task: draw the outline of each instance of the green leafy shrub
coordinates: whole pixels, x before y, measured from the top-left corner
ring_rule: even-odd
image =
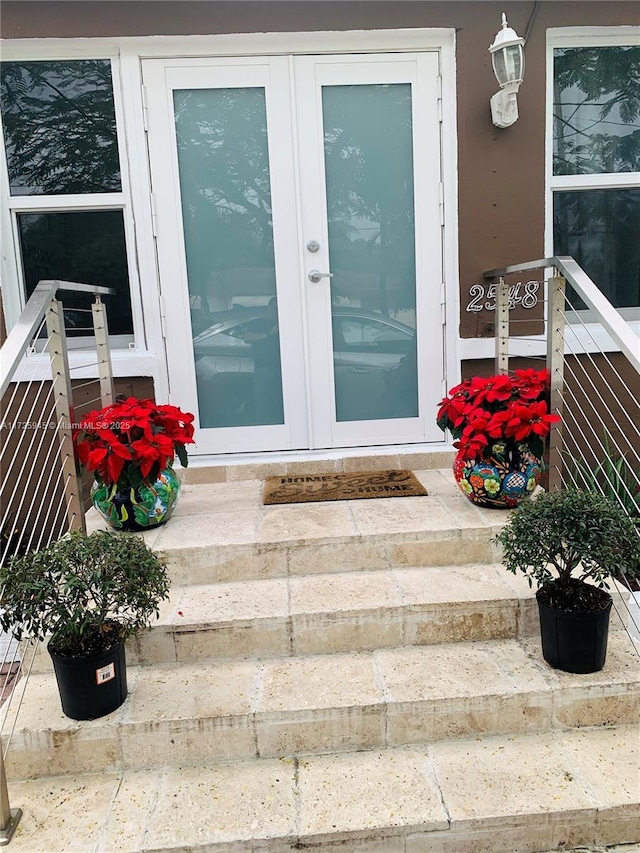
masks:
[[[96,531],[90,535],[77,531],[41,550],[15,556],[0,571],[0,627],[20,640],[24,637],[41,640],[51,635],[50,648],[58,654],[71,657],[82,656],[108,648],[118,637],[124,639],[149,624],[150,617],[157,615],[160,602],[168,596],[169,585],[166,567],[138,535],[119,532]]]
[[[588,580],[597,587],[604,588],[607,579],[621,572],[631,577],[635,575],[640,564],[640,542],[634,522],[611,500],[596,493],[570,488],[559,492],[544,493],[533,500],[521,504],[511,515],[505,526],[495,539],[503,548],[503,564],[511,573],[523,572],[532,587],[534,582],[539,587],[553,585],[561,601],[566,602],[578,594]]]

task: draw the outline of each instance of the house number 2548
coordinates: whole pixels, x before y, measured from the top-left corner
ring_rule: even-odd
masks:
[[[538,291],[541,284],[537,281],[532,280],[525,283],[519,282],[509,286],[509,308],[512,309],[519,305],[525,309],[533,309],[538,303]],[[498,284],[491,284],[487,286],[475,284],[469,288],[469,294],[472,298],[466,306],[466,312],[479,312],[483,310],[495,310]]]

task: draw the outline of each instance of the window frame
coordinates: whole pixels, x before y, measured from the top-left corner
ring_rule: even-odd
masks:
[[[546,186],[545,191],[545,253],[548,258],[554,254],[553,214],[554,194],[559,192],[604,189],[640,189],[640,172],[627,172],[567,175],[553,175],[553,151],[554,51],[559,48],[576,48],[630,46],[640,46],[640,27],[623,26],[619,27],[587,27],[553,28],[547,31],[546,82],[546,128],[545,161]],[[629,323],[636,333],[640,334],[640,306],[617,309],[622,317]],[[594,320],[592,312],[580,311],[580,322],[585,323],[592,336],[603,339],[604,331]]]
[[[150,370],[151,360],[147,357],[148,331],[144,321],[133,204],[132,179],[127,132],[129,122],[126,114],[125,91],[121,52],[115,44],[96,45],[72,43],[57,46],[27,45],[3,42],[2,62],[48,62],[93,59],[110,61],[121,184],[120,191],[82,194],[11,195],[2,119],[0,115],[0,187],[1,225],[4,235],[0,274],[3,304],[7,328],[12,329],[26,303],[26,285],[24,280],[18,221],[18,215],[33,213],[122,211],[133,325],[133,335],[110,335],[111,351],[115,375],[153,375],[157,369]],[[69,338],[70,366],[87,363],[86,351],[94,346],[91,338]],[[82,370],[78,375],[89,375],[95,368],[86,373]]]

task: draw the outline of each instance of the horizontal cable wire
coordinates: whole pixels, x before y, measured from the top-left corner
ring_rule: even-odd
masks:
[[[618,375],[622,386],[631,399],[636,401],[640,409],[635,393],[632,393],[628,386],[611,361],[607,353],[600,346],[593,335],[592,330],[589,325],[585,324],[578,311],[571,306],[572,315],[576,317],[579,323],[594,345],[599,353],[605,360],[614,373]],[[578,324],[569,322],[567,313],[563,311],[561,313],[565,326],[565,344],[568,345],[568,341],[566,337],[566,329],[571,329]],[[591,353],[585,351],[580,353],[588,356],[592,362]],[[574,330],[574,337],[577,337]],[[573,350],[572,354],[577,355]]]
[[[11,487],[11,476],[14,472],[14,466],[18,465],[23,466],[23,462],[20,460],[19,453],[26,434],[31,435],[31,442],[26,449],[32,449],[37,435],[41,436],[38,448],[39,450],[46,435],[51,436],[52,430],[41,427],[37,430],[32,430],[24,429],[19,439],[17,447],[11,449],[8,443],[5,443],[0,454],[0,459],[8,453],[12,453],[12,457],[7,468],[3,468],[3,482],[0,488],[0,495],[9,488]],[[52,420],[55,411],[55,403],[51,402],[49,412],[43,411],[43,413],[48,419],[38,423],[47,424],[56,422]],[[46,403],[51,395],[49,392],[43,402]],[[23,467],[16,477],[19,480],[19,473],[25,473]],[[12,496],[15,492],[15,487]]]
[[[3,473],[3,486],[13,487],[8,501],[4,501],[2,518],[0,522],[0,531],[9,524],[19,523],[21,512],[28,494],[27,482],[23,489],[20,485],[24,479],[30,480],[30,470],[23,468],[17,475],[14,482],[10,482],[14,467],[18,462],[18,456],[14,455],[9,466]],[[40,429],[40,439],[35,450],[34,458],[38,459],[43,447],[46,435],[50,438],[49,447],[42,465],[40,467],[40,477],[53,450],[58,448],[57,442],[48,430]],[[32,432],[34,439],[27,448],[30,454],[34,449],[36,432]],[[21,545],[25,530],[23,529],[16,547]],[[0,555],[0,566],[5,561],[5,553]],[[17,498],[21,499],[16,510],[14,505]],[[3,491],[0,487],[0,496]]]
[[[70,365],[70,371],[71,375],[77,371],[99,366],[101,362],[97,360],[93,360],[93,361]],[[94,381],[98,381],[95,378]]]
[[[571,352],[574,356],[576,364],[580,365],[584,377],[588,382],[591,388],[603,406],[605,411],[609,411],[609,407],[593,380],[590,374],[581,363],[576,353]],[[636,436],[640,437],[640,432],[628,413],[624,407],[619,410],[624,414],[631,428]],[[570,371],[573,377],[580,386],[580,381],[570,364],[565,358],[564,363],[565,369]],[[591,362],[602,380],[607,385],[610,383],[595,363],[591,359]],[[628,391],[632,404],[633,402],[640,412],[640,405],[633,395]],[[629,440],[630,449],[637,457],[637,453]],[[619,377],[619,372],[612,366],[616,377]],[[594,413],[598,411],[593,407]],[[626,385],[622,383],[627,391]]]
[[[49,495],[53,491],[52,486],[53,480],[60,477],[61,472],[57,465],[57,456],[59,453],[59,446],[52,442],[49,448],[45,462],[41,470],[37,485],[38,489],[42,487],[42,494]],[[27,544],[27,549],[32,550],[35,535],[37,530],[40,529],[41,533],[47,529],[47,523],[51,509],[54,505],[52,500],[47,501],[41,500],[37,512]],[[40,517],[44,507],[47,507],[47,513],[40,524]],[[48,470],[48,477],[45,483],[43,484],[44,475]]]
[[[100,381],[96,378],[80,382],[77,380],[73,380],[73,385],[72,387],[74,392],[75,392],[84,388],[89,387],[95,385]]]
[[[568,433],[570,438],[577,443],[567,420],[563,420],[563,424],[562,428],[559,432],[561,443],[567,448],[566,453],[574,464],[579,464],[569,451],[567,443],[564,439],[564,435]],[[621,479],[620,483],[629,498],[633,499],[633,494],[630,490],[625,482]],[[588,443],[588,440],[578,421],[573,420],[582,438]],[[593,485],[594,483],[602,494],[604,494],[604,490],[594,477]],[[640,483],[640,481],[630,467],[629,469],[636,482]],[[622,508],[625,509],[625,504],[616,496],[617,501]],[[606,448],[601,444],[599,445],[605,454]],[[582,473],[583,484],[587,483],[586,482],[584,473]],[[610,482],[605,473],[605,478]],[[594,431],[594,435],[597,437]]]

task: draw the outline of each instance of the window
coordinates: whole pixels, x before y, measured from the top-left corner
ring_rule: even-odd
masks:
[[[640,44],[557,47],[553,48],[553,162],[551,184],[553,199],[553,249],[555,255],[572,255],[613,304],[618,309],[637,308],[640,304],[640,134]]]
[[[124,343],[132,339],[133,323],[124,218],[125,200],[122,183],[111,60],[105,58],[43,61],[6,61],[0,66],[0,98],[8,180],[8,202],[17,250],[16,264],[23,303],[41,279],[59,279],[112,287],[117,294],[105,298],[111,334],[124,336]],[[66,322],[72,333],[81,336],[90,322],[81,310],[90,306],[91,296],[62,293]]]

